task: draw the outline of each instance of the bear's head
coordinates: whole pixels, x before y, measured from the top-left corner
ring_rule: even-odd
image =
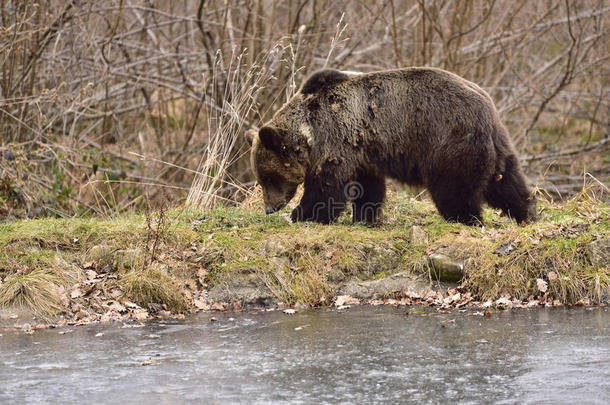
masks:
[[[257,134],[255,131],[248,131],[246,136],[251,146],[251,164],[257,180],[262,187],[265,207],[265,212],[269,214],[281,209],[294,197],[298,185],[304,182],[308,167],[310,147],[307,138],[300,133],[268,125],[262,127]]]

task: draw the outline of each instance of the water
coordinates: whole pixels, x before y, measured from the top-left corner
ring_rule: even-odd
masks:
[[[507,403],[573,403],[610,404],[610,312],[607,308],[537,309],[494,313],[491,317],[469,316],[463,313],[440,314],[412,308],[407,316],[404,308],[362,307],[345,311],[321,310],[288,315],[278,312],[215,315],[219,321],[211,323],[209,314],[178,322],[151,323],[142,328],[121,328],[120,324],[77,327],[70,333],[58,334],[67,329],[38,331],[32,335],[3,330],[0,339],[0,403],[118,403],[153,404],[206,403]]]

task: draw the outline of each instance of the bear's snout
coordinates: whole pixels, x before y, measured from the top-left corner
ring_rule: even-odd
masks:
[[[274,213],[276,210],[274,208],[270,207],[266,207],[265,209],[265,213],[268,215]]]

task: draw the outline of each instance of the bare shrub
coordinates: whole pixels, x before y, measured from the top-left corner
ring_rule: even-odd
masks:
[[[479,84],[491,94],[521,154],[531,180],[556,195],[567,196],[582,188],[581,176],[586,171],[603,183],[608,181],[610,110],[608,92],[608,18],[610,7],[602,0],[550,0],[545,2],[521,0],[400,0],[361,2],[346,1],[208,0],[165,1],[161,0],[8,0],[0,3],[0,66],[2,70],[0,116],[0,215],[69,215],[82,212],[109,214],[141,207],[146,193],[155,201],[169,192],[176,200],[187,199],[192,206],[203,208],[245,197],[252,180],[240,132],[260,125],[290,96],[309,73],[323,67],[362,71],[417,65],[435,66],[451,70]]]

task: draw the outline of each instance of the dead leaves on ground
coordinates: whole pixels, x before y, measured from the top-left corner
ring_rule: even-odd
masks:
[[[391,298],[362,300],[348,295],[342,295],[335,298],[334,306],[338,309],[346,309],[354,305],[366,304],[374,306],[384,305],[401,306],[410,306],[415,305],[433,307],[442,312],[451,309],[460,309],[464,308],[481,309],[503,309],[564,306],[561,301],[554,299],[546,294],[546,283],[543,279],[538,279],[538,289],[542,294],[536,297],[531,296],[523,300],[505,296],[492,300],[481,301],[473,297],[471,293],[462,291],[458,288],[449,288],[445,291],[437,291],[433,290],[418,292],[404,292],[398,293]],[[575,306],[586,306],[590,305],[590,301],[586,299],[577,302]],[[488,311],[480,312],[486,315]]]

